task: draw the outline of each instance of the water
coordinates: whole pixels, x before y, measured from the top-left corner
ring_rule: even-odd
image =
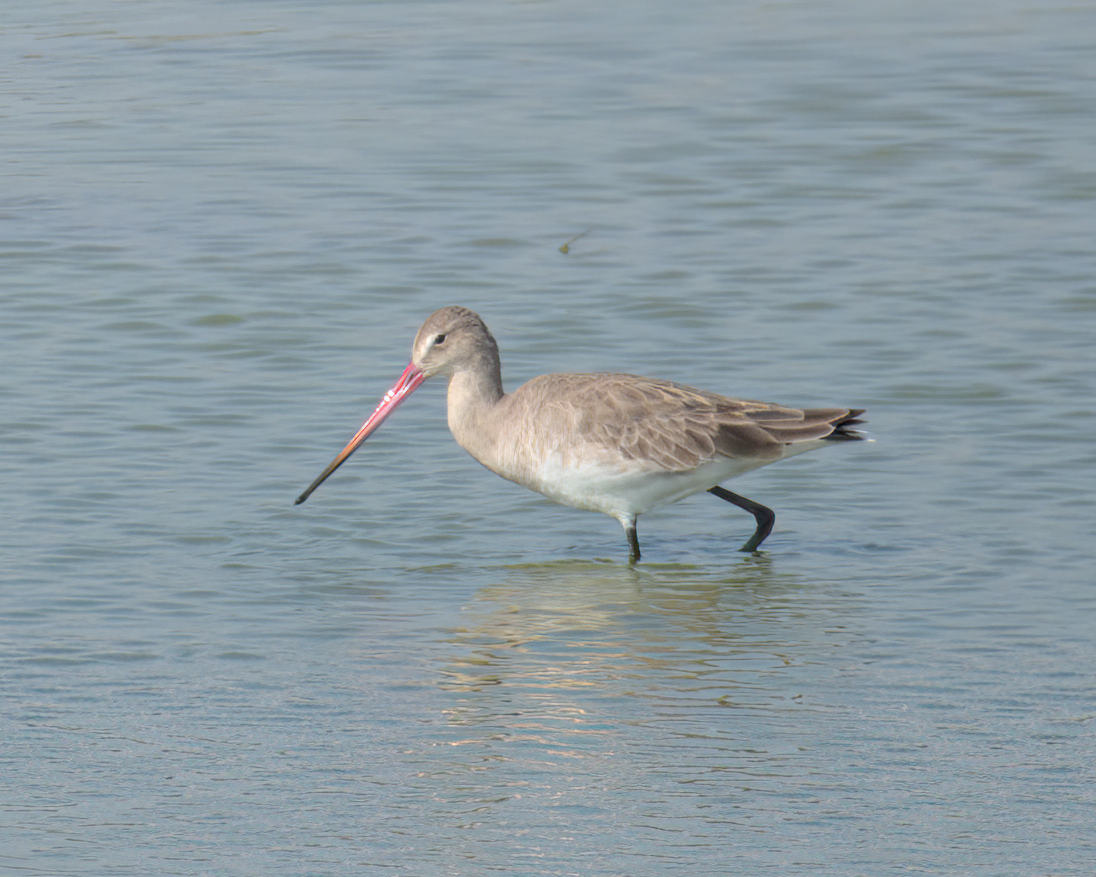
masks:
[[[1092,590],[1096,159],[1095,12],[1083,3],[590,4],[462,2],[9,4],[0,18],[4,63],[0,215],[4,276],[0,555],[0,872],[24,875],[664,874],[985,875],[1092,873],[1096,699]],[[480,470],[446,434],[443,387],[427,385],[304,507],[291,505],[405,366],[413,331],[430,310],[454,302],[479,310],[500,340],[508,386],[547,370],[626,369],[774,402],[867,406],[876,442],[811,454],[733,481],[732,488],[776,508],[777,528],[758,557],[734,552],[753,527],[749,516],[703,495],[640,519],[645,562],[631,569],[616,521],[552,505]]]

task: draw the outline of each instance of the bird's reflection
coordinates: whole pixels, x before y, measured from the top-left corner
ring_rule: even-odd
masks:
[[[534,698],[541,708],[580,710],[560,695],[591,688],[601,697],[640,696],[665,700],[707,697],[712,704],[741,689],[757,689],[788,666],[816,660],[819,652],[837,648],[841,595],[776,570],[767,555],[746,556],[730,570],[682,565],[649,565],[638,569],[609,564],[568,562],[508,567],[497,583],[481,590],[467,609],[468,624],[448,637],[455,653],[440,683],[452,691],[470,694],[494,691],[513,706],[514,698]],[[485,700],[466,698],[464,709],[491,711],[492,695]]]

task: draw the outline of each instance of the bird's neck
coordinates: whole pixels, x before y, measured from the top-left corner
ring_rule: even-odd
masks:
[[[492,453],[497,434],[491,423],[499,402],[504,395],[499,362],[486,357],[471,368],[462,369],[450,376],[447,402],[449,427],[457,442],[481,462]]]

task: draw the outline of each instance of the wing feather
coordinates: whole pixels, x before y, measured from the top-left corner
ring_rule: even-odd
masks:
[[[513,394],[534,417],[529,427],[537,436],[538,446],[546,451],[552,446],[557,453],[581,453],[577,447],[563,447],[575,439],[596,455],[611,455],[665,471],[687,471],[722,457],[773,460],[785,455],[786,445],[820,439],[860,437],[844,428],[861,421],[855,419],[861,410],[841,408],[799,409],[752,400],[733,399],[672,382],[624,374],[552,374],[533,379]]]

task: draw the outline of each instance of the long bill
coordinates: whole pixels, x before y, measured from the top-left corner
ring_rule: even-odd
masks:
[[[295,501],[295,505],[302,503],[363,443],[404,400],[412,392],[425,380],[426,375],[412,362],[407,367],[393,387],[386,393],[374,411],[346,446],[325,469]]]

